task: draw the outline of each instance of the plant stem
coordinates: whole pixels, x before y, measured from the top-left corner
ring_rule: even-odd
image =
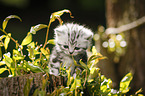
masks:
[[[49,22],[47,29],[46,35],[45,42],[43,46],[43,48],[45,48],[47,44],[48,38],[49,29],[51,24],[51,22]],[[42,56],[42,51],[40,54],[40,60]],[[40,62],[39,61],[39,63],[40,63]]]
[[[46,39],[45,37],[45,42],[43,46],[43,48],[45,48],[47,43],[48,39],[49,28],[50,28],[51,23],[50,21],[47,28]]]
[[[23,57],[23,53],[19,43],[12,37],[8,35],[8,33],[4,30],[3,30],[0,28],[1,31],[5,34],[14,42],[20,47],[20,50]]]

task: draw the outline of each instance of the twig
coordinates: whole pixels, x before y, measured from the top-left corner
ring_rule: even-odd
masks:
[[[45,48],[47,44],[48,38],[48,37],[49,30],[51,23],[50,21],[47,28],[46,39],[45,37],[45,42],[43,46],[43,48]],[[42,51],[40,54],[40,60],[41,60],[42,56]],[[40,61],[39,61],[40,64],[41,61]]]
[[[87,71],[86,72],[85,81],[83,85],[83,87],[85,87],[87,80],[87,74],[88,76]]]
[[[139,26],[143,24],[144,22],[145,24],[145,16],[143,16],[143,17],[137,20],[125,25],[123,25],[117,28],[112,28],[114,27],[110,28],[112,27],[106,29],[105,33],[108,35],[111,34],[116,34],[126,31],[130,30]]]
[[[8,35],[8,33],[4,30],[3,30],[0,28],[1,31],[5,34],[14,42],[20,47],[20,50],[23,57],[23,54],[20,44],[12,37]]]
[[[47,31],[45,41],[43,48],[45,48],[48,40],[48,36],[49,30],[51,23],[50,21],[47,28]]]

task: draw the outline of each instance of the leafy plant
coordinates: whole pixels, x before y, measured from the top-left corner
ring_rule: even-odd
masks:
[[[0,31],[4,33],[4,35],[1,35],[0,38],[0,57],[1,63],[0,61],[0,66],[4,65],[4,68],[0,68],[0,73],[1,75],[4,71],[8,71],[9,73],[9,77],[12,76],[16,76],[25,74],[31,72],[49,72],[48,64],[49,60],[50,51],[48,47],[45,46],[49,44],[54,44],[54,41],[52,40],[48,40],[48,36],[49,30],[51,23],[58,19],[61,25],[63,22],[60,17],[62,15],[66,12],[66,13],[70,13],[71,18],[72,17],[74,16],[71,16],[71,12],[68,10],[60,10],[62,11],[55,12],[50,16],[50,20],[48,25],[44,24],[39,24],[31,27],[30,31],[28,32],[26,37],[23,40],[21,44],[11,36],[11,33],[7,33],[5,30],[7,26],[9,20],[13,18],[20,19],[18,20],[22,21],[21,18],[15,15],[11,15],[5,18],[5,19],[2,24],[2,28],[0,28]],[[33,35],[34,35],[40,30],[44,28],[47,28],[46,36],[45,41],[43,45],[38,45],[37,42],[33,42]],[[15,41],[16,46],[12,53],[8,52],[7,53],[7,49],[10,41],[11,39],[14,43]],[[27,46],[26,50],[28,51],[28,54],[24,55],[23,52],[25,49],[22,47]],[[5,52],[3,55],[1,48],[4,47],[5,51]],[[25,58],[26,56],[29,57],[29,60],[26,60]]]
[[[71,76],[70,73],[71,70],[66,70],[67,74],[67,84],[66,86],[62,86],[58,89],[54,91],[53,95],[58,96],[80,96],[84,95],[91,96],[120,96],[125,95],[128,91],[129,93],[129,85],[132,79],[133,78],[131,73],[129,73],[123,77],[123,78],[120,83],[120,87],[119,90],[113,89],[112,86],[112,81],[111,79],[107,79],[103,74],[102,76],[100,70],[97,66],[98,62],[102,59],[106,58],[96,51],[95,47],[93,47],[92,50],[92,55],[89,59],[87,65],[85,64],[80,60],[81,67],[85,69],[81,72],[79,72],[79,69],[76,73],[76,77]],[[61,93],[60,91],[59,89],[61,89]],[[75,60],[74,62],[76,62]]]
[[[75,65],[78,66],[82,67],[84,69],[81,73],[77,68],[76,74],[76,78],[70,75],[71,69],[67,69],[67,71],[64,67],[60,68],[60,75],[62,76],[66,76],[67,78],[66,86],[62,85],[63,86],[58,86],[52,93],[48,93],[45,89],[47,85],[48,87],[50,83],[48,83],[49,77],[49,69],[47,65],[48,65],[49,61],[50,51],[48,47],[45,47],[49,44],[55,44],[53,39],[49,40],[48,39],[48,35],[51,23],[58,19],[60,24],[64,23],[63,22],[60,17],[62,15],[65,13],[69,13],[71,18],[74,18],[73,17],[70,11],[65,9],[57,12],[52,13],[50,17],[50,21],[49,21],[48,25],[44,24],[39,24],[31,27],[31,28],[27,35],[23,40],[21,44],[11,36],[11,33],[7,33],[5,30],[7,26],[9,20],[13,18],[20,19],[18,20],[22,21],[21,18],[15,15],[11,15],[5,18],[5,19],[2,24],[2,28],[0,28],[0,31],[4,33],[4,34],[0,36],[0,74],[1,74],[5,71],[9,71],[9,77],[18,76],[18,75],[29,74],[30,72],[39,73],[37,72],[42,72],[48,76],[45,80],[45,78],[42,79],[42,85],[40,90],[36,89],[33,95],[38,96],[36,95],[43,96],[47,96],[45,95],[52,96],[80,96],[84,95],[91,96],[119,96],[124,95],[128,92],[130,88],[129,85],[133,77],[131,73],[129,73],[123,77],[123,78],[120,83],[120,88],[117,90],[112,88],[112,81],[111,79],[107,79],[104,75],[101,75],[101,72],[97,65],[99,61],[106,58],[96,51],[95,47],[92,48],[92,54],[88,59],[88,60],[87,64],[84,64],[81,60],[79,61],[80,65],[74,60]],[[36,35],[39,30],[44,29],[42,28],[47,28],[46,36],[45,41],[43,45],[38,45],[38,43],[33,41],[33,35]],[[30,85],[33,79],[28,79],[27,77],[27,81],[25,86],[24,87],[24,95],[28,95],[30,91]],[[10,41],[11,39],[14,43],[15,41],[16,46],[12,53],[8,52],[7,53],[7,49]],[[25,50],[24,46],[26,46],[26,50],[29,52],[26,55],[22,52]],[[2,48],[6,49],[4,55],[1,50]],[[134,94],[137,95],[143,90],[139,90]],[[29,60],[24,59],[29,56]],[[65,74],[62,73],[67,73]]]

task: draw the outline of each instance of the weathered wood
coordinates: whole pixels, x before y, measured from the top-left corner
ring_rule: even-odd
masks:
[[[107,53],[107,55],[109,59],[109,63],[105,63],[103,66],[102,70],[107,77],[116,78],[113,80],[117,80],[114,82],[120,81],[121,78],[127,73],[131,71],[134,73],[134,74],[131,86],[134,92],[138,90],[139,88],[143,88],[144,91],[145,89],[145,66],[145,42],[144,44],[145,38],[145,24],[143,24],[141,25],[131,29],[126,32],[125,33],[125,37],[127,41],[128,46],[127,47],[126,53],[120,59],[120,63],[119,61],[116,65],[113,61],[113,54],[108,54],[107,51],[106,53],[102,47],[101,54],[103,50],[105,57]],[[106,16],[107,26],[108,28],[112,27],[115,28],[128,24],[137,20],[140,18],[145,16],[145,8],[144,3],[145,5],[145,0],[106,0]],[[115,73],[113,73],[112,70],[115,70]],[[145,94],[145,90],[143,93]],[[103,68],[107,68],[105,69],[103,69]],[[111,72],[109,72],[110,70]]]
[[[28,79],[32,79],[33,77],[33,79],[30,85],[30,87],[31,89],[33,85],[34,88],[34,86],[39,89],[42,87],[42,81],[44,78],[48,78],[47,76],[42,73],[31,73],[31,74],[20,76],[13,77],[9,78],[8,77],[6,78],[0,79],[0,96],[24,96],[24,86],[25,86]],[[49,76],[49,80],[51,83],[46,86],[47,88],[46,87],[47,92],[52,92],[55,87],[59,85],[63,85],[63,82],[62,77],[58,76],[58,77],[53,76]]]

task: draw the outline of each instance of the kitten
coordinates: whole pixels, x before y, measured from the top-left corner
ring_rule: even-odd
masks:
[[[77,62],[79,65],[79,61],[81,58],[83,62],[86,63],[87,61],[87,55],[86,51],[87,49],[91,44],[92,39],[93,35],[93,32],[89,29],[84,27],[84,26],[76,24],[71,23],[67,23],[62,25],[54,29],[55,33],[55,43],[56,43],[55,47],[54,47],[51,55],[50,56],[50,65],[49,63],[50,70],[50,74],[52,74],[56,76],[60,75],[59,74],[60,65],[65,66],[67,68],[71,67],[71,75],[73,75],[75,71],[75,67],[76,68],[79,66],[75,66],[72,57],[73,55],[73,57]]]

